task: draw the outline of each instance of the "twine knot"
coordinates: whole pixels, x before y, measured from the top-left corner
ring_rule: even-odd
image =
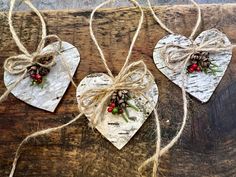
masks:
[[[55,35],[49,35],[42,39],[37,48],[37,51],[32,53],[33,54],[25,53],[19,55],[13,56],[12,56],[5,60],[4,65],[4,69],[11,74],[17,75],[20,74],[24,74],[24,76],[27,72],[28,68],[34,64],[36,64],[42,67],[48,68],[50,69],[55,63],[55,58],[58,54],[61,48],[61,40]],[[55,38],[60,42],[58,46],[58,49],[54,50],[52,50],[42,51],[43,48],[46,40],[50,38]],[[47,60],[47,62],[43,62],[46,60]]]
[[[196,54],[199,52],[209,52],[214,53],[224,51],[231,50],[233,46],[231,45],[226,44],[226,42],[222,34],[219,36],[213,37],[213,38],[209,40],[207,39],[203,39],[201,43],[197,44],[193,41],[191,45],[189,46],[184,46],[176,44],[167,44],[162,48],[161,49],[161,55],[165,62],[167,67],[172,70],[176,72],[180,72],[180,71],[185,69],[186,65],[189,61],[190,60],[192,55]]]
[[[129,91],[132,95],[138,95],[143,94],[149,89],[153,82],[153,77],[152,75],[143,61],[137,61],[139,62],[134,62],[129,65],[122,70],[121,71],[115,78],[112,78],[112,84],[104,86],[100,88],[90,89],[86,91],[80,96],[79,107],[80,111],[83,112],[91,118],[90,125],[92,127],[94,127],[103,119],[105,110],[106,109],[108,100],[115,91],[120,90],[125,90]]]

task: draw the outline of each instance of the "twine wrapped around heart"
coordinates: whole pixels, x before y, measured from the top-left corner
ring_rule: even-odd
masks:
[[[0,97],[0,103],[6,99],[9,94],[17,85],[20,82],[27,76],[28,71],[28,67],[34,64],[50,69],[56,63],[55,60],[56,56],[60,54],[62,41],[61,40],[57,35],[46,35],[46,25],[44,20],[41,14],[40,13],[33,5],[29,0],[24,0],[24,1],[37,15],[40,19],[42,26],[42,38],[35,52],[31,53],[24,47],[16,33],[16,32],[13,26],[12,18],[12,14],[15,2],[15,0],[11,0],[10,2],[10,6],[8,18],[9,26],[10,31],[15,42],[19,49],[23,54],[12,56],[6,59],[4,63],[4,70],[13,75],[19,75],[19,77],[14,83],[10,85],[7,89]],[[46,41],[50,39],[53,39],[59,42],[58,48],[54,50],[55,49],[52,50],[42,51],[45,46]],[[71,74],[66,62],[65,62],[63,58],[63,64],[68,73],[70,79],[73,84],[74,85]],[[49,56],[51,59],[47,64],[43,64],[39,61],[44,58],[48,58]]]
[[[198,45],[193,43],[191,46],[187,47],[175,44],[168,44],[164,45],[164,47],[160,49],[160,53],[166,64],[168,68],[177,72],[182,69],[185,68],[192,55],[197,53],[200,52],[209,52],[214,53],[224,51],[231,50],[236,46],[234,45],[229,45],[225,44],[224,38],[223,36],[219,36],[211,39],[207,41],[204,41]],[[173,52],[172,48],[177,48],[178,50]]]
[[[113,82],[112,84],[106,87],[99,89],[93,89],[85,92],[81,95],[79,103],[79,109],[81,113],[69,122],[65,124],[60,126],[39,131],[32,134],[26,137],[20,144],[17,149],[16,153],[12,167],[9,177],[13,177],[16,168],[17,162],[20,156],[22,147],[29,140],[33,138],[59,130],[71,124],[77,120],[83,115],[86,114],[87,110],[93,108],[91,127],[96,126],[99,121],[101,121],[104,110],[105,104],[107,100],[111,95],[115,91],[121,89],[130,90],[133,94],[142,95],[149,101],[151,105],[155,108],[152,104],[144,94],[146,90],[150,88],[150,86],[153,82],[153,77],[152,75],[143,61],[134,62],[128,65],[131,54],[136,40],[141,29],[141,26],[143,22],[144,14],[142,9],[138,2],[134,0],[128,0],[136,6],[137,6],[141,13],[141,15],[137,29],[135,33],[132,41],[124,64],[119,74],[115,78],[113,75],[107,64],[106,60],[102,51],[94,35],[92,27],[92,22],[94,17],[94,13],[101,7],[111,2],[113,2],[116,0],[107,0],[99,5],[92,11],[90,19],[90,34],[101,56],[101,58],[106,69]],[[158,115],[156,109],[154,109],[154,116],[155,114],[157,136],[156,145],[156,154],[159,154],[160,150],[161,138],[160,125]],[[154,160],[157,165],[158,161],[159,156],[155,156]],[[156,174],[157,166],[155,165],[154,173]],[[147,79],[144,83],[144,77]],[[133,78],[134,75],[136,79]],[[94,109],[95,105],[97,107]]]
[[[104,87],[95,89],[90,89],[83,93],[80,97],[79,109],[85,112],[87,116],[88,115],[87,111],[92,110],[92,112],[90,116],[88,116],[91,117],[90,125],[93,127],[97,127],[95,126],[100,122],[103,117],[105,109],[107,106],[107,101],[116,90],[127,90],[131,92],[132,94],[136,96],[141,94],[142,95],[151,87],[153,79],[154,79],[152,75],[148,69],[143,61],[137,61],[139,62],[134,62],[132,63],[128,66],[114,78],[113,79],[113,83]],[[146,80],[148,77],[148,81],[144,81],[144,76]],[[136,80],[133,79],[133,76],[135,76]]]

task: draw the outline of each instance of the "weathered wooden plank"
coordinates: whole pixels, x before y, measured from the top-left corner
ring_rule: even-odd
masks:
[[[45,176],[52,177],[56,176],[65,177],[77,176],[82,177],[131,177],[138,176],[137,169],[141,162],[151,155],[155,148],[155,126],[153,117],[149,118],[138,132],[127,145],[120,152],[97,132],[93,132],[87,125],[88,120],[84,117],[69,127],[47,136],[43,136],[29,142],[20,160],[15,177],[37,177]],[[217,176],[221,177],[236,176],[236,121],[235,117],[236,113],[236,62],[234,49],[232,61],[218,88],[208,103],[201,104],[191,96],[189,109],[190,111],[188,124],[180,141],[161,161],[161,173],[166,176],[184,176],[188,177]],[[62,124],[68,121],[78,113],[74,87],[70,86],[61,103],[54,114],[45,112],[27,105],[10,95],[7,101],[0,105],[0,176],[4,177],[8,176],[16,147],[25,136],[37,130]],[[157,70],[152,58],[152,52],[157,41],[167,34],[156,23],[149,12],[145,9],[145,21],[140,35],[135,46],[132,57],[132,62],[142,58],[154,75],[158,84],[160,94],[158,111],[160,115],[164,142],[168,141],[175,133],[181,121],[182,109],[181,93],[179,88],[172,83]],[[43,12],[47,24],[49,34],[57,34],[65,41],[69,42],[78,48],[81,54],[81,63],[74,78],[77,83],[89,73],[105,72],[97,51],[89,35],[88,22],[90,11],[65,11]],[[108,63],[114,73],[118,73],[124,61],[131,38],[136,28],[139,14],[136,9],[105,9],[96,13],[94,24],[95,33],[109,61]],[[203,21],[202,30],[216,27],[226,33],[232,42],[236,42],[235,30],[236,26],[236,5],[224,5],[221,12],[219,5],[201,6],[203,10]],[[175,31],[184,35],[190,34],[191,28],[194,24],[196,19],[196,10],[191,6],[164,6],[155,12]],[[14,18],[14,24],[23,42],[31,51],[35,50],[40,35],[39,28],[39,21],[33,13],[15,13]],[[1,18],[0,34],[0,65],[2,66],[4,59],[19,52],[10,35],[6,19]],[[0,85],[0,92],[5,91],[2,79]],[[3,78],[3,70],[0,71],[0,78]]]

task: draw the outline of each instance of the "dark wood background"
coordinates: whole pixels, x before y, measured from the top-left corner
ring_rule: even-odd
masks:
[[[84,117],[72,125],[58,132],[36,138],[27,144],[17,167],[15,177],[126,177],[138,177],[137,168],[145,159],[152,155],[155,149],[155,125],[153,116],[150,116],[140,130],[122,150],[118,150],[97,132],[93,132],[87,125],[89,121]],[[236,59],[234,50],[233,58],[221,82],[209,102],[205,104],[200,103],[195,99],[189,96],[189,120],[181,139],[170,152],[161,159],[160,176],[173,177],[236,177]],[[42,129],[60,125],[69,121],[78,113],[74,87],[70,86],[55,113],[49,113],[32,107],[18,100],[11,95],[4,103],[0,104],[0,177],[8,177],[15,151],[19,143],[29,134]],[[156,69],[152,59],[152,53],[156,42],[167,34],[153,19],[149,11],[145,10],[145,17],[144,24],[133,51],[132,60],[136,61],[142,58],[155,76],[160,93],[158,110],[161,120],[163,142],[167,143],[174,136],[180,125],[182,117],[182,103],[180,89],[172,83]],[[47,23],[48,34],[57,34],[65,41],[70,42],[78,48],[81,54],[81,62],[74,78],[77,83],[89,73],[100,72],[105,72],[97,50],[89,35],[88,22],[91,11],[69,10],[71,11],[44,11],[43,15]],[[94,24],[94,28],[96,36],[105,53],[112,71],[117,74],[121,68],[137,24],[139,12],[133,9],[105,9],[96,13]],[[236,4],[222,6],[218,5],[208,5],[202,6],[203,12],[203,22],[201,30],[213,28],[217,28],[226,33],[231,41],[236,43]],[[164,6],[155,11],[177,34],[189,35],[196,20],[196,10],[191,6]],[[14,14],[14,25],[21,39],[27,48],[34,52],[40,39],[40,24],[36,14],[29,12]],[[19,51],[11,37],[6,19],[1,15],[0,28],[0,67],[8,56],[18,54]],[[6,89],[1,79],[0,84],[0,94]],[[150,177],[152,169],[148,168],[145,175]],[[3,69],[1,69],[0,78],[3,78]]]

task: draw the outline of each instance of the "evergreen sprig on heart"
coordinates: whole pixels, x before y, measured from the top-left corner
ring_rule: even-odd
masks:
[[[39,65],[39,64],[36,63],[28,67],[28,71],[29,75],[32,80],[31,84],[32,86],[37,85],[43,87],[43,86],[46,81],[46,77],[50,71],[50,69]],[[52,57],[45,57],[40,59],[39,63],[44,64],[44,65],[47,64],[52,61]]]
[[[206,73],[207,74],[211,74],[215,75],[217,71],[219,73],[218,66],[211,62],[209,56],[209,52],[198,52],[193,54],[192,54],[190,58],[190,65],[188,65],[187,69],[187,73],[202,72]]]
[[[112,95],[110,100],[109,107],[108,106],[107,111],[115,115],[117,114],[122,116],[127,123],[129,119],[129,113],[127,108],[129,107],[137,111],[139,111],[140,110],[129,102],[129,101],[131,98],[131,96],[128,90],[116,90]]]

